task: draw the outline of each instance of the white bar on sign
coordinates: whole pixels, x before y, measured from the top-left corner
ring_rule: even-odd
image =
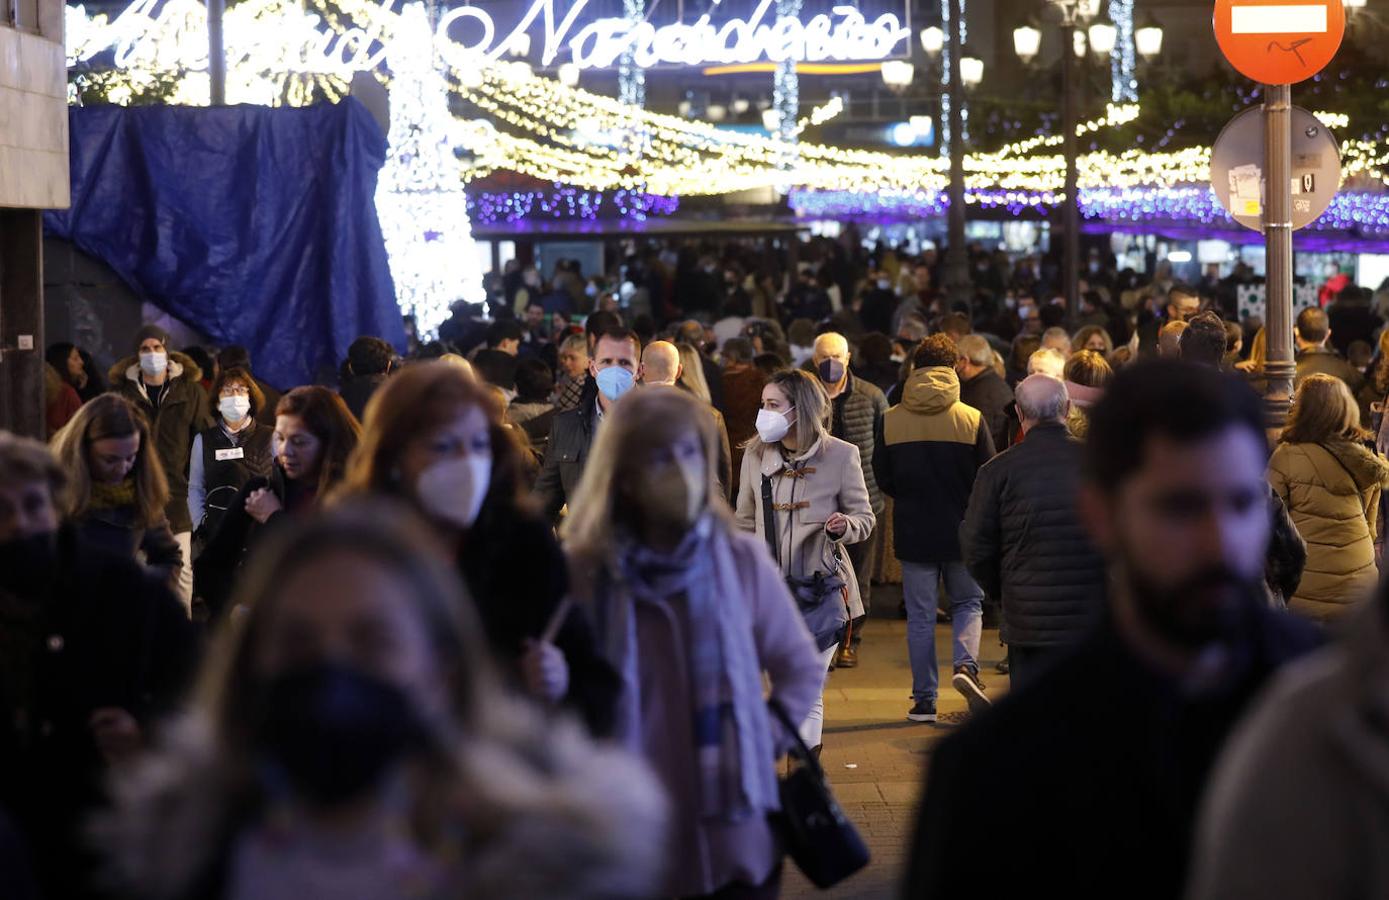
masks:
[[[1320,34],[1327,32],[1327,7],[1323,5],[1244,5],[1231,7],[1233,34]]]

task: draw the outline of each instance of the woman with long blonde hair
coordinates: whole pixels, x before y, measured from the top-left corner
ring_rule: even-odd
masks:
[[[222,628],[189,715],[169,728],[155,754],[117,779],[114,811],[96,829],[118,887],[147,900],[206,897],[234,900],[332,897],[336,900],[483,898],[639,898],[652,896],[662,861],[663,801],[649,772],[624,753],[595,747],[579,728],[565,721],[549,722],[499,687],[481,640],[482,633],[454,573],[429,546],[433,538],[399,507],[380,503],[342,507],[292,524],[277,535],[240,587],[237,615]]]
[[[1359,407],[1346,384],[1334,376],[1319,373],[1306,376],[1297,390],[1287,425],[1269,462],[1269,482],[1282,499],[1298,531],[1307,544],[1307,560],[1300,584],[1289,602],[1289,609],[1320,622],[1337,619],[1368,597],[1378,579],[1374,543],[1380,526],[1378,512],[1382,488],[1389,483],[1389,463],[1365,446],[1370,433],[1361,427]]]
[[[736,512],[738,527],[756,534],[766,544],[798,602],[819,650],[822,689],[832,659],[851,621],[865,614],[856,573],[846,547],[866,540],[876,525],[857,447],[828,433],[832,405],[819,377],[793,368],[775,373],[763,389],[756,436],[745,447]],[[800,729],[809,747],[821,747],[823,727],[823,690]]]
[[[697,349],[689,343],[681,342],[676,344],[683,370],[679,381],[695,396],[706,404],[712,403],[710,387],[705,377],[702,359]]]
[[[53,452],[70,480],[63,514],[88,540],[111,551],[140,559],[146,566],[167,575],[176,588],[182,566],[186,565],[165,514],[170,490],[151,438],[149,422],[135,405],[117,394],[104,394],[83,405],[52,441]]]
[[[367,405],[362,439],[351,459],[341,493],[346,495],[385,494],[407,502],[421,513],[468,588],[497,663],[516,686],[543,703],[560,704],[581,715],[595,734],[610,731],[618,685],[615,672],[597,655],[591,628],[583,612],[562,605],[569,581],[564,556],[528,492],[527,454],[514,430],[503,423],[503,404],[490,387],[445,361],[410,364],[380,387]]]
[[[575,600],[592,614],[601,652],[623,676],[615,733],[619,741],[645,757],[665,786],[672,803],[671,866],[659,895],[777,897],[782,851],[767,820],[780,807],[774,762],[785,740],[764,703],[763,672],[771,679],[771,700],[793,721],[801,721],[820,691],[825,669],[783,580],[756,539],[739,531],[717,485],[717,438],[710,417],[700,414],[699,402],[675,387],[649,386],[625,396],[608,409],[562,530]]]

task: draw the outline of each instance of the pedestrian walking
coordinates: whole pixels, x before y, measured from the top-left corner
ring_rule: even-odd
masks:
[[[955,342],[943,333],[928,337],[916,350],[902,400],[884,415],[875,465],[879,485],[894,499],[894,552],[902,565],[913,688],[909,721],[936,722],[939,680],[935,636],[940,584],[943,580],[949,601],[953,634],[952,685],[975,711],[989,706],[986,688],[978,676],[983,592],[964,565],[959,532],[978,469],[995,454],[989,427],[979,411],[960,402],[960,384],[954,367],[959,355]]]
[[[672,826],[667,847],[670,864],[660,896],[775,898],[779,893],[782,848],[768,820],[780,808],[774,761],[787,742],[764,703],[764,672],[770,680],[770,697],[796,722],[805,716],[820,691],[827,663],[814,644],[782,578],[757,538],[741,533],[716,485],[717,441],[709,417],[700,415],[697,401],[675,388],[650,386],[615,404],[597,441],[562,532],[570,560],[575,601],[592,612],[604,654],[623,677],[616,732],[620,743],[646,758],[665,787],[672,804]]]
[[[819,675],[822,686],[801,728],[801,736],[812,750],[821,746],[824,714],[823,683],[850,621],[864,614],[857,576],[845,546],[866,540],[876,524],[863,475],[858,447],[829,435],[830,401],[818,377],[799,370],[783,370],[773,375],[763,390],[757,437],[745,447],[736,512],[737,527],[756,534],[765,542],[800,607],[820,655]]]
[[[53,439],[53,450],[69,481],[63,505],[64,518],[78,530],[85,541],[125,558],[137,559],[176,589],[180,584],[182,570],[188,563],[165,518],[169,488],[155,450],[149,424],[138,408],[119,394],[106,394],[84,405]]]
[[[1379,500],[1383,488],[1389,484],[1389,463],[1363,444],[1373,436],[1360,426],[1358,404],[1343,380],[1331,375],[1314,372],[1301,381],[1287,423],[1268,465],[1268,479],[1307,546],[1307,557],[1300,581],[1288,602],[1289,609],[1315,621],[1333,621],[1368,599],[1378,577],[1374,546],[1379,527]]]
[[[597,748],[573,725],[545,721],[499,688],[475,619],[454,573],[427,548],[432,539],[395,508],[345,508],[290,524],[272,549],[255,560],[238,592],[236,627],[224,629],[204,672],[205,689],[187,717],[171,725],[155,756],[118,780],[116,809],[95,828],[117,888],[142,900],[206,897],[266,900],[420,898],[649,898],[662,865],[663,801],[647,769],[620,751]]]
[[[260,424],[266,400],[257,383],[247,370],[239,368],[222,369],[212,387],[212,395],[215,401],[217,423],[194,437],[190,458],[188,507],[198,545],[203,545],[218,528],[223,517],[244,484],[253,478],[268,476],[273,463],[272,440],[274,429]]]
[[[187,511],[188,471],[192,441],[197,434],[212,424],[207,393],[201,385],[202,372],[192,359],[183,354],[171,351],[169,334],[156,325],[145,325],[137,333],[134,341],[136,353],[117,362],[108,372],[111,389],[138,407],[148,421],[152,443],[162,464],[168,488],[165,514],[184,561],[191,560],[191,535],[193,524]],[[186,605],[191,607],[192,589],[192,566],[182,569],[178,589]]]
[[[210,616],[217,617],[224,611],[238,579],[255,548],[265,541],[266,536],[288,520],[317,510],[345,474],[348,457],[357,444],[361,427],[338,395],[322,386],[305,386],[290,391],[282,397],[276,411],[276,425],[272,437],[273,464],[268,475],[254,477],[244,483],[224,514],[221,523],[196,561],[202,598]]]
[[[500,669],[516,687],[544,704],[560,704],[581,716],[596,734],[610,733],[618,684],[616,674],[598,655],[591,626],[583,610],[563,607],[569,579],[565,559],[548,525],[526,495],[526,459],[485,388],[449,364],[429,362],[409,366],[383,386],[369,406],[361,440],[349,464],[343,492],[350,495],[373,493],[396,496],[419,509],[466,585]]]

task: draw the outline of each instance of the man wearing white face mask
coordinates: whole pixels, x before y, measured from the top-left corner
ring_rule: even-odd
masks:
[[[192,605],[191,536],[193,525],[188,508],[189,468],[192,441],[199,432],[211,425],[208,397],[200,382],[202,371],[186,354],[168,351],[170,335],[152,323],[141,328],[134,338],[136,354],[118,361],[108,373],[112,390],[134,403],[149,420],[154,443],[170,488],[170,497],[165,511],[183,555],[183,565],[179,583],[179,590],[185,604]]]
[[[563,509],[577,487],[597,429],[610,406],[634,387],[641,357],[641,342],[634,332],[619,327],[597,334],[589,365],[590,382],[586,383],[578,406],[555,417],[548,440],[544,464],[534,491],[550,521],[557,522]]]
[[[642,352],[638,381],[643,386],[670,386],[688,392],[680,380],[684,371],[677,346],[667,341],[653,341]],[[716,468],[720,481],[719,486],[726,499],[730,497],[730,487],[732,483],[731,450],[726,424],[723,415],[711,405],[701,403],[700,408],[708,411],[719,439],[719,452]]]

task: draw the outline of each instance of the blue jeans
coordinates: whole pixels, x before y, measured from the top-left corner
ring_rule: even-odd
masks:
[[[982,624],[982,608],[983,592],[960,561],[924,564],[902,561],[903,583],[908,622],[907,629],[909,655],[913,676],[913,701],[936,700],[938,691],[938,674],[935,633],[939,583],[943,574],[952,617],[954,666],[967,666],[976,670]]]

